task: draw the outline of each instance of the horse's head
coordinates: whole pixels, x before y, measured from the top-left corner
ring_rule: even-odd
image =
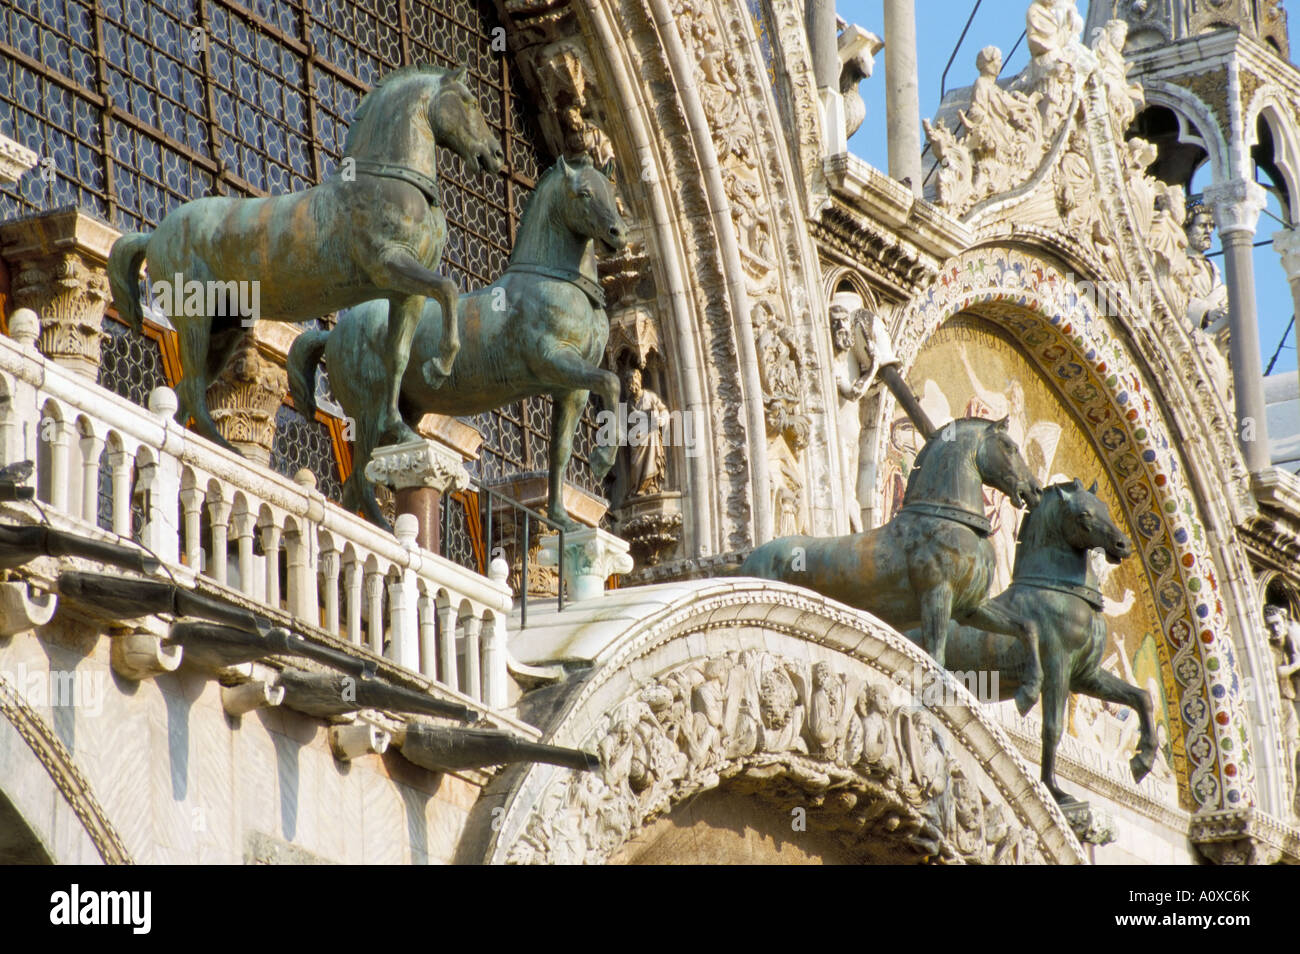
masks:
[[[1087,490],[1077,478],[1071,482],[1054,485],[1049,489],[1058,493],[1063,504],[1055,518],[1061,522],[1060,530],[1065,540],[1073,547],[1080,550],[1102,548],[1109,563],[1118,564],[1133,553],[1133,545],[1124,533],[1113,522],[1106,504],[1096,496],[1098,486],[1096,482]]]
[[[1008,419],[1004,418],[999,421],[977,422],[984,425],[977,449],[975,461],[982,482],[1006,494],[1015,506],[1031,508],[1037,505],[1042,492],[1041,487],[1032,474],[1018,446],[1008,433]]]
[[[428,119],[437,142],[447,146],[469,165],[489,174],[499,173],[504,164],[504,154],[501,144],[492,133],[481,111],[477,100],[467,85],[468,72],[465,66],[443,76],[429,105]]]
[[[585,155],[578,160],[568,161],[562,156],[557,160],[556,169],[562,180],[562,198],[560,202],[560,214],[564,223],[574,234],[595,240],[601,251],[612,255],[627,243],[627,227],[618,210],[618,204],[611,179],[612,162],[598,170]]]

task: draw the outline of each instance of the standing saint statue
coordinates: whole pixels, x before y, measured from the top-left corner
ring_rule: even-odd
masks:
[[[898,362],[882,321],[863,306],[862,298],[854,292],[840,292],[833,296],[829,311],[834,358],[834,372],[837,390],[840,396],[838,417],[845,499],[849,514],[850,532],[862,532],[861,506],[857,493],[859,473],[861,430],[860,402],[870,389],[880,368]]]
[[[1196,201],[1188,207],[1185,225],[1187,239],[1186,266],[1182,284],[1187,293],[1187,318],[1194,343],[1206,364],[1220,393],[1231,404],[1232,382],[1228,363],[1230,331],[1228,293],[1218,268],[1206,255],[1213,241],[1214,218],[1210,208]]]
[[[1297,651],[1295,630],[1300,628],[1291,621],[1285,608],[1274,603],[1264,607],[1264,616],[1272,658],[1276,669],[1281,707],[1281,734],[1283,743],[1285,776],[1293,798],[1293,811],[1300,816],[1300,721],[1296,709],[1297,692],[1295,684],[1296,673],[1300,671],[1300,655]]]
[[[668,408],[658,395],[642,386],[642,370],[633,364],[625,372],[623,380],[628,409],[627,461],[628,465],[628,497],[640,497],[660,492],[666,475],[666,452],[664,444],[663,430],[669,422]]]

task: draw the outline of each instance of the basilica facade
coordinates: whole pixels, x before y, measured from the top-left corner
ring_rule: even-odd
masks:
[[[957,64],[969,81],[924,118],[915,105],[915,10],[887,0],[885,24],[846,24],[832,7],[751,0],[536,0],[346,3],[158,0],[133,5],[61,0],[0,8],[0,466],[0,830],[0,860],[99,863],[1300,863],[1300,381],[1261,362],[1252,246],[1269,237],[1300,301],[1300,241],[1291,227],[1300,181],[1300,87],[1279,2],[1021,0],[1030,65],[1011,78],[992,46]],[[589,382],[617,381],[618,408],[596,398],[581,411],[562,481],[548,482],[554,394],[539,393],[478,414],[408,414],[422,441],[359,470],[377,485],[383,525],[354,513],[356,425],[337,363],[306,393],[290,384],[299,335],[337,330],[340,317],[246,323],[206,394],[220,444],[177,421],[183,326],[150,306],[136,328],[109,283],[110,249],[201,195],[265,198],[346,177],[349,126],[363,97],[389,73],[414,63],[460,68],[501,156],[492,175],[439,151],[435,203],[446,216],[442,272],[468,292],[507,273],[547,170],[608,170],[627,242],[592,244],[574,284],[609,331]],[[952,678],[916,635],[803,579],[747,576],[748,556],[770,540],[872,534],[911,508],[923,454],[962,418],[986,419],[1015,444],[1037,496],[1091,494],[1121,544],[1076,543],[1088,580],[1064,595],[1087,606],[1095,647],[1059,703],[1018,710],[993,663]],[[1007,592],[1033,539],[1017,497],[985,485],[972,522],[989,550],[988,595]],[[875,86],[889,103],[890,169],[876,169],[847,150]],[[607,475],[600,459],[620,416],[630,425]],[[1059,793],[1039,780],[1048,735]],[[1260,218],[1272,194],[1288,225]],[[1044,650],[1047,680],[1063,662]]]

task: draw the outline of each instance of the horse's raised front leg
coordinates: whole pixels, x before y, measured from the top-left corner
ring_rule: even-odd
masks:
[[[1040,656],[1039,633],[1037,625],[1031,618],[1019,614],[995,601],[986,601],[965,621],[966,625],[976,626],[985,630],[1012,636],[1020,642],[1025,651],[1025,665],[1020,685],[1014,696],[1017,709],[1022,716],[1026,715],[1035,704],[1041,691],[1043,677]]]
[[[569,391],[592,391],[600,397],[607,413],[613,414],[616,422],[616,437],[612,444],[598,442],[590,461],[596,479],[603,479],[613,467],[618,447],[626,443],[625,416],[618,414],[621,386],[617,375],[590,364],[568,348],[557,348],[540,356],[529,365],[543,384]]]
[[[439,387],[450,375],[460,346],[458,320],[459,289],[452,280],[424,266],[405,247],[389,246],[380,254],[380,269],[375,278],[379,286],[407,296],[433,297],[441,306],[443,327],[438,356],[427,361],[422,371],[430,387]],[[399,384],[409,358],[410,343],[420,319],[423,306],[423,302],[408,327],[394,327],[391,305],[390,312],[386,358],[393,353],[392,346],[405,334],[406,346],[396,357],[401,358],[397,376]]]
[[[1140,732],[1138,749],[1129,763],[1135,782],[1139,782],[1151,771],[1156,753],[1156,735],[1150,694],[1145,690],[1130,684],[1111,673],[1100,669],[1095,670],[1075,680],[1072,686],[1074,690],[1104,701],[1111,702],[1132,708],[1137,714]]]
[[[417,295],[394,296],[390,299],[387,331],[383,355],[385,375],[383,402],[379,410],[379,445],[398,444],[418,439],[418,436],[402,418],[399,407],[399,400],[412,342],[422,314],[425,298]]]
[[[580,525],[569,517],[563,501],[563,480],[571,457],[577,423],[588,400],[589,392],[584,390],[570,392],[554,400],[549,452],[549,473],[548,486],[549,494],[548,517],[568,529],[577,529]]]
[[[920,601],[922,624],[922,646],[935,660],[940,667],[945,667],[945,654],[952,604],[952,587],[946,580],[923,592]]]
[[[1068,699],[1068,674],[1066,670],[1066,660],[1059,654],[1050,654],[1046,660],[1042,690],[1043,710],[1041,764],[1041,778],[1057,803],[1067,803],[1075,800],[1057,786],[1054,768],[1055,756],[1064,728],[1066,703]]]

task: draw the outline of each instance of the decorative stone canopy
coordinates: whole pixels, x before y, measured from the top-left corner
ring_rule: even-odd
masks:
[[[1285,60],[1289,58],[1287,15],[1280,0],[1147,0],[1090,0],[1084,36],[1091,37],[1094,29],[1102,27],[1111,19],[1122,19],[1129,24],[1129,50],[1141,49],[1221,30],[1234,28],[1266,44]]]

